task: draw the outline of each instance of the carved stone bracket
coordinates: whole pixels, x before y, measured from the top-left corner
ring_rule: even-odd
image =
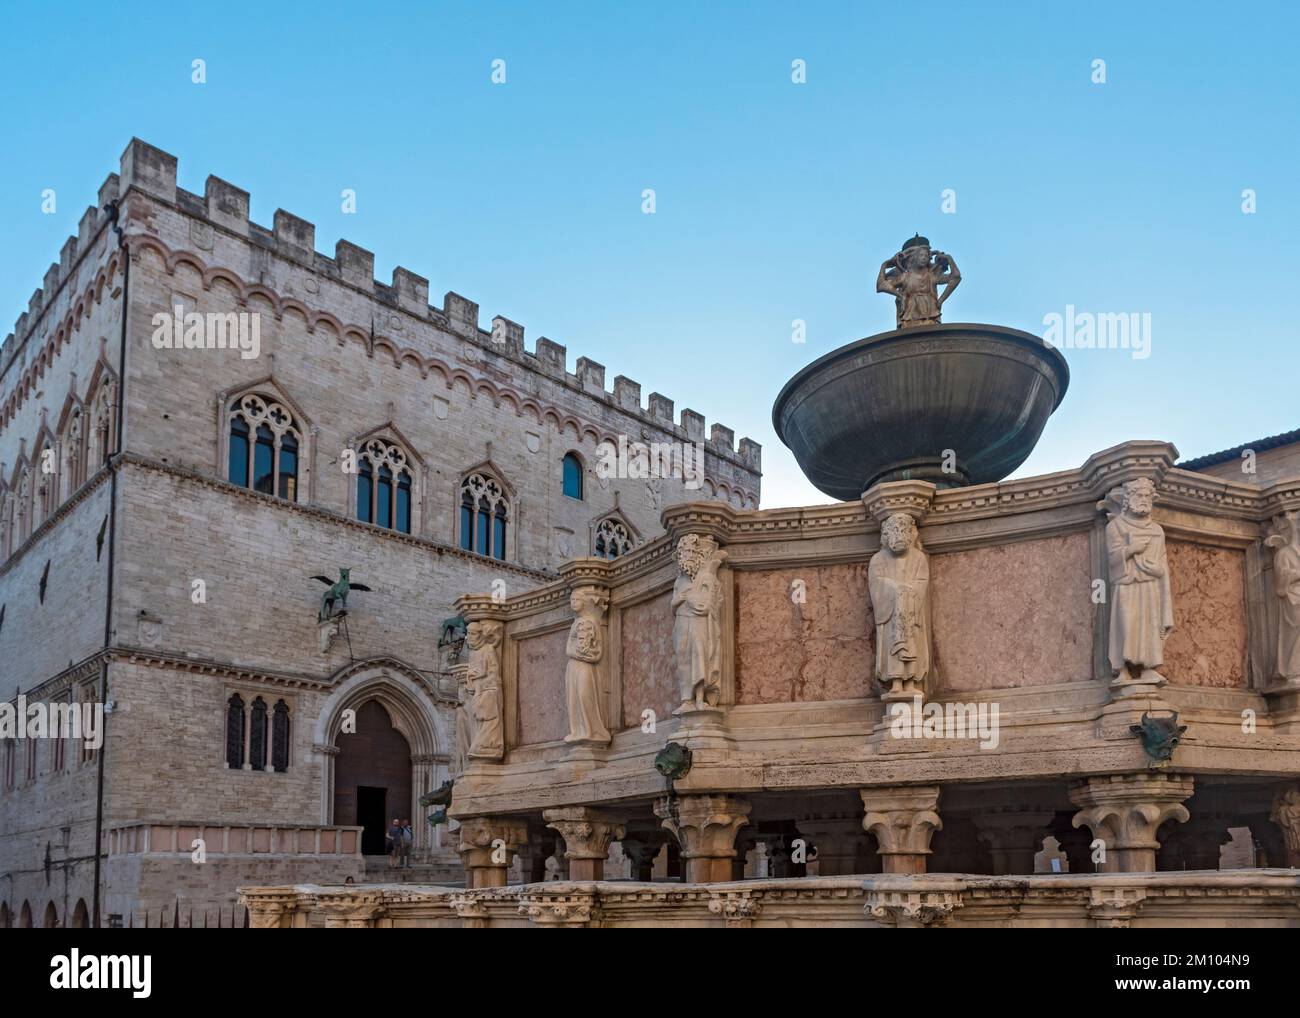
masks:
[[[542,815],[548,826],[563,838],[565,847],[564,854],[569,863],[569,879],[575,881],[604,880],[604,864],[612,843],[623,838],[626,826],[600,810],[582,806],[545,810]]]
[[[930,482],[917,480],[903,480],[876,484],[862,494],[862,500],[867,512],[881,525],[889,516],[899,513],[906,514],[919,523],[931,506],[937,487]]]
[[[1075,828],[1085,826],[1105,845],[1105,860],[1097,865],[1100,872],[1155,872],[1155,853],[1160,845],[1155,833],[1165,821],[1187,822],[1190,815],[1183,803],[1194,792],[1194,779],[1187,775],[1155,773],[1091,777],[1074,783],[1069,790],[1070,799],[1080,809],[1071,822]]]
[[[448,903],[460,919],[462,928],[487,928],[489,915],[485,904],[476,894],[464,892],[456,892],[449,896]]]
[[[748,822],[750,803],[742,797],[720,794],[716,795],[691,795],[663,797],[655,803],[654,810],[665,828],[677,839],[685,866],[685,883],[725,882],[732,878],[732,860],[736,854],[735,843],[737,831]]]
[[[938,786],[888,786],[859,789],[865,811],[862,827],[877,838],[884,873],[918,874],[925,872],[933,833],[943,827],[942,821],[937,812],[940,790]]]
[[[375,926],[375,920],[384,915],[385,909],[382,893],[371,893],[351,891],[337,894],[322,894],[317,896],[317,908],[325,914],[325,928],[369,928]]]
[[[298,894],[292,891],[283,892],[258,892],[252,895],[246,894],[241,896],[243,903],[248,910],[250,928],[285,928],[291,925],[293,914],[297,909]]]
[[[520,893],[518,908],[519,914],[527,917],[532,925],[549,928],[577,928],[586,927],[598,922],[599,912],[595,893],[583,891],[556,891],[530,890]]]
[[[942,927],[947,925],[956,909],[961,907],[963,903],[960,893],[952,891],[913,891],[867,890],[863,913],[883,924],[899,928],[917,928]]]
[[[723,918],[727,928],[751,928],[761,909],[760,901],[747,891],[727,891],[711,893],[708,907],[710,912]]]
[[[1145,888],[1128,886],[1091,887],[1088,911],[1095,926],[1099,928],[1130,928],[1146,897]]]

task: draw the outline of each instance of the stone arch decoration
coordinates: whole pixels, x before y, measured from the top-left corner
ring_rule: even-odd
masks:
[[[87,906],[84,899],[79,899],[76,904],[70,925],[71,928],[89,928],[89,915]]]
[[[334,689],[323,704],[313,729],[313,752],[322,760],[320,809],[321,823],[331,824],[335,798],[334,767],[345,711],[356,711],[369,700],[377,701],[389,715],[393,728],[405,738],[410,749],[412,768],[412,801],[409,808],[415,840],[416,853],[442,847],[446,828],[438,827],[432,833],[417,799],[449,778],[452,706],[439,704],[419,669],[391,657],[351,663],[333,677]]]

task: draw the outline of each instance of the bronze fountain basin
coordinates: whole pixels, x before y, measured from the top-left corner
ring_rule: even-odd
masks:
[[[772,409],[776,434],[791,450],[803,472],[818,489],[837,500],[855,500],[868,488],[883,481],[921,479],[945,488],[1002,480],[1026,460],[1068,387],[1069,373],[1064,356],[1040,338],[1021,330],[986,324],[953,323],[915,326],[874,335],[840,347],[803,368],[782,389]]]

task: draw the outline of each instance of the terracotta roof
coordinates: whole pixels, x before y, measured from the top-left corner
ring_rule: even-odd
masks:
[[[1196,470],[1237,459],[1248,449],[1257,453],[1300,442],[1300,428],[1294,430],[1243,444],[1218,452],[1179,462],[1177,466],[1183,469]]]

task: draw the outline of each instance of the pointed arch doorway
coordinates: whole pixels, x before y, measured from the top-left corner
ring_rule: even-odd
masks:
[[[385,855],[385,832],[393,820],[411,820],[412,784],[412,760],[410,746],[404,735],[395,727],[387,710],[377,699],[369,699],[356,709],[354,733],[343,732],[338,736],[334,788],[334,813],[336,824],[363,826],[362,854]]]

